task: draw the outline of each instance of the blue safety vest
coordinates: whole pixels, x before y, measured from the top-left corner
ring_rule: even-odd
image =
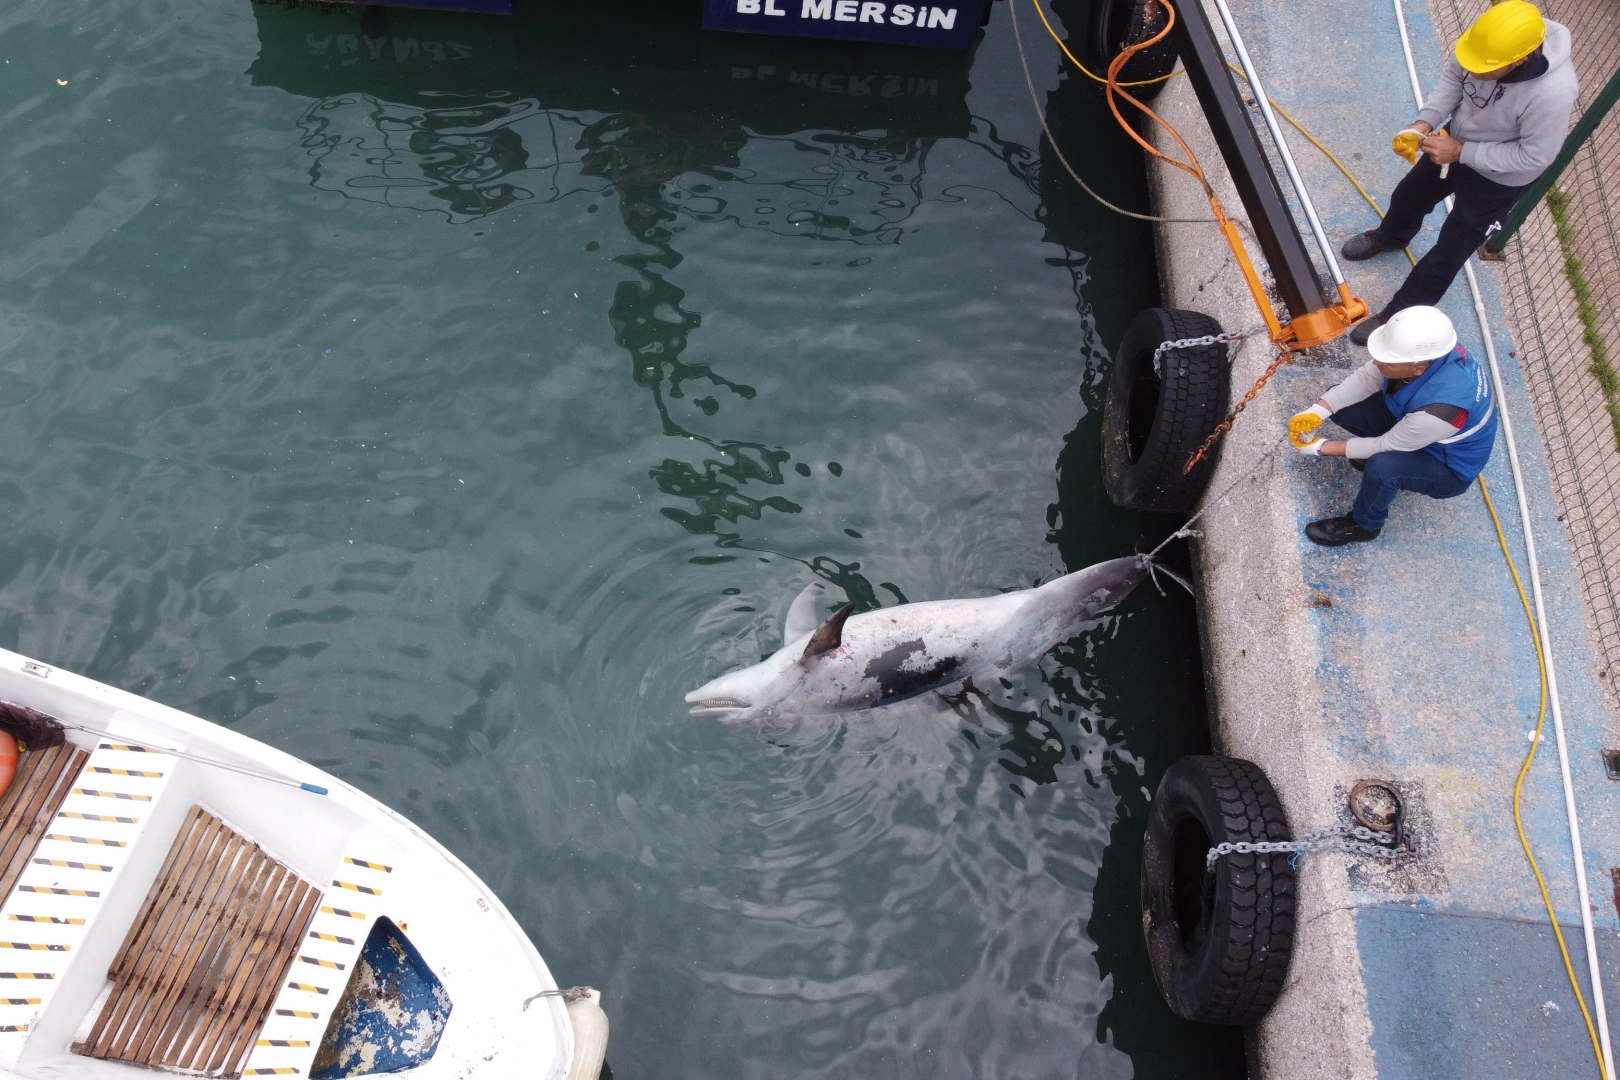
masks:
[[[1470,482],[1482,471],[1490,456],[1499,422],[1488,373],[1463,347],[1459,346],[1445,357],[1430,364],[1423,374],[1395,390],[1386,378],[1383,395],[1385,404],[1397,420],[1430,404],[1451,405],[1468,411],[1465,427],[1454,436],[1430,444],[1423,449],[1441,460],[1463,481]]]

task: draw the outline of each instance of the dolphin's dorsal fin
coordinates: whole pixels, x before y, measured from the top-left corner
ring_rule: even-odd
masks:
[[[854,602],[849,602],[837,609],[813,634],[801,657],[801,662],[809,662],[838,648],[841,643],[841,635],[844,624],[854,610]]]
[[[793,602],[787,613],[783,631],[783,642],[789,643],[813,631],[820,622],[816,609],[816,603],[823,588],[822,582],[815,581],[803,589]]]

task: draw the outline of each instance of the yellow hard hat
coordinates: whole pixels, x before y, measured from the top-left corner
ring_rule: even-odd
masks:
[[[1539,10],[1526,0],[1505,0],[1495,4],[1472,24],[1456,42],[1455,57],[1463,68],[1475,74],[1481,74],[1501,68],[1527,56],[1542,44],[1546,36],[1546,25]]]

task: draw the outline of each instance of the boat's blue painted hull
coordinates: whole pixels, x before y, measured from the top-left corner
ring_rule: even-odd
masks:
[[[803,37],[964,50],[970,46],[985,14],[986,0],[938,0],[922,4],[867,0],[704,0],[704,28],[791,37]]]

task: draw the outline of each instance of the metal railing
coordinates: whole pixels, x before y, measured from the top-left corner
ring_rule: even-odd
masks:
[[[1586,107],[1567,137],[1559,154],[1554,161],[1521,198],[1501,228],[1487,240],[1486,249],[1493,253],[1500,252],[1536,207],[1554,186],[1577,155],[1586,145],[1620,98],[1620,67],[1617,67],[1602,89]]]

